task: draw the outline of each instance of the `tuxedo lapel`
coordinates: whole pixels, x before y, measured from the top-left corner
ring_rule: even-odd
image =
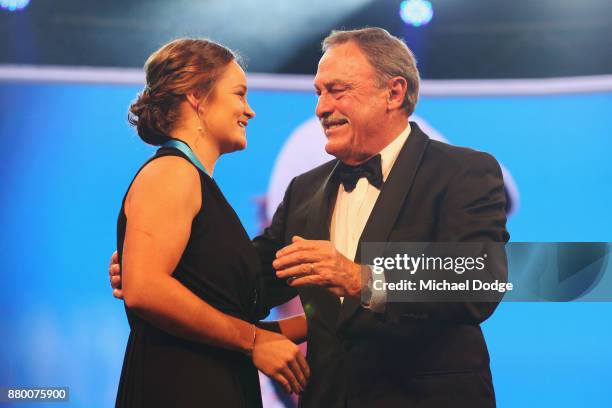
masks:
[[[358,245],[354,261],[361,264],[361,247],[364,242],[386,242],[397,219],[412,186],[426,148],[429,142],[429,138],[414,122],[410,122],[411,128],[411,133],[401,150],[382,189],[365,226]],[[360,299],[345,298],[340,311],[337,326],[341,326],[358,308],[360,304]]]
[[[313,240],[330,240],[330,221],[337,193],[338,185],[330,180],[340,162],[338,161],[333,167],[311,199],[308,207],[306,224],[303,238]],[[320,320],[324,320],[329,327],[334,327],[340,308],[340,302],[337,296],[329,292],[324,288],[313,286],[305,286],[298,289],[305,312],[309,318],[316,318]]]
[[[307,213],[307,218],[304,238],[314,240],[330,240],[330,220],[335,200],[335,195],[338,186],[331,182],[331,178],[340,162],[338,161],[333,167],[311,199]]]

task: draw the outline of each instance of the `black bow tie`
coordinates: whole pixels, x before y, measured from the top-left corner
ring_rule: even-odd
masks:
[[[379,154],[368,160],[368,161],[357,166],[350,166],[341,162],[339,165],[336,173],[339,180],[344,186],[345,190],[350,193],[354,190],[359,179],[363,177],[367,178],[370,184],[380,190],[383,184],[383,180],[381,164],[381,155]]]

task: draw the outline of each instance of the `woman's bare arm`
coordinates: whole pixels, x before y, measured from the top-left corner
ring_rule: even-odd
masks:
[[[276,321],[264,321],[257,323],[257,326],[270,331],[274,331],[283,335],[295,343],[298,344],[305,341],[307,336],[307,321],[304,313]]]

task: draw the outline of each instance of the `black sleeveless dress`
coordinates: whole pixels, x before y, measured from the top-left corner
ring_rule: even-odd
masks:
[[[250,358],[239,353],[182,339],[153,326],[126,309],[131,330],[124,359],[116,402],[116,407],[262,407],[258,374]],[[258,271],[260,267],[259,257],[235,212],[226,200],[215,182],[206,174],[198,169],[201,181],[202,206],[192,223],[190,238],[173,276],[195,294],[218,310],[246,321],[254,322],[257,318]],[[124,210],[125,196],[117,223],[117,245],[120,261],[122,252],[126,227],[126,218]],[[155,155],[144,164],[141,169],[152,160],[169,155],[188,158],[176,148],[160,148]]]

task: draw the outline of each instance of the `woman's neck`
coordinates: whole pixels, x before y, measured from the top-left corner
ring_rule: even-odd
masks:
[[[209,175],[212,177],[216,162],[220,155],[219,148],[212,143],[206,138],[202,137],[199,135],[195,135],[191,132],[182,131],[178,129],[176,131],[172,132],[171,137],[175,138],[187,143],[195,155],[205,168]]]

